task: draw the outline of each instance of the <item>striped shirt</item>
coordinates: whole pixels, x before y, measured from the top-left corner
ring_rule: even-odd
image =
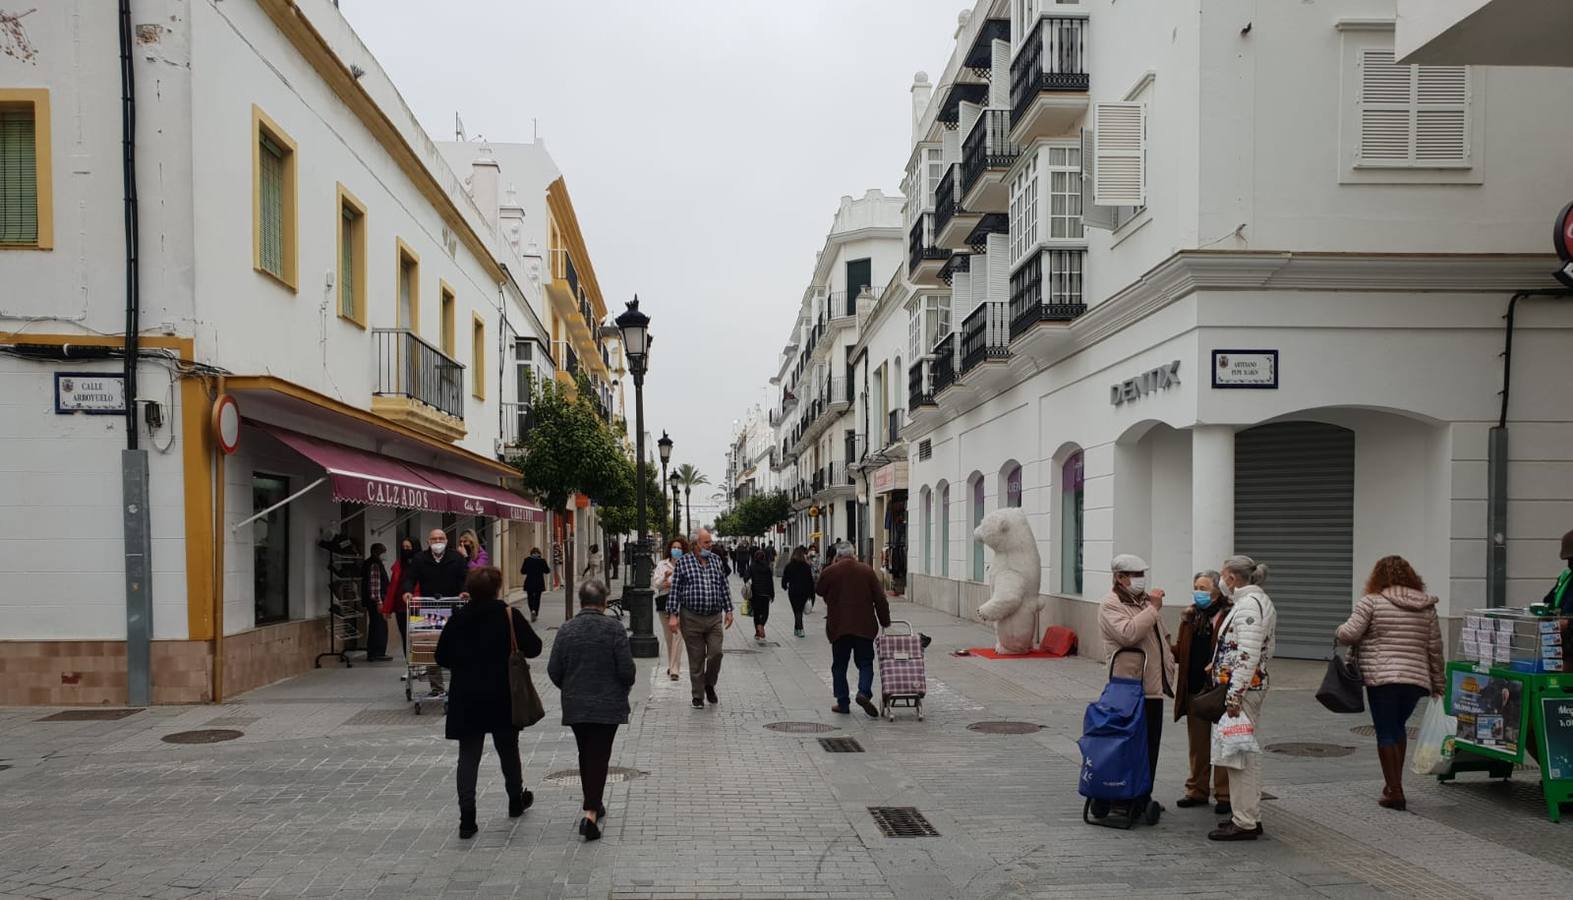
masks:
[[[667,601],[668,615],[677,615],[681,609],[702,616],[732,611],[733,607],[727,578],[719,557],[707,550],[684,555],[675,565]]]

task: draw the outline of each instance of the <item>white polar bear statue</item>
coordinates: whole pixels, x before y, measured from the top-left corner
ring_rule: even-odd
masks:
[[[974,536],[993,551],[993,560],[988,572],[993,595],[976,610],[980,620],[994,623],[996,633],[996,652],[1003,654],[1023,654],[1035,649],[1038,615],[1041,608],[1040,586],[1041,578],[1041,563],[1036,541],[1025,513],[1021,508],[1003,508],[987,515],[975,530]]]

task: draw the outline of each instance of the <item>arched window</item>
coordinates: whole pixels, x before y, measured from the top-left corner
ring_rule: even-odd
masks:
[[[1079,595],[1083,592],[1084,496],[1084,455],[1079,449],[1066,457],[1061,465],[1060,498],[1060,566],[1061,572],[1060,585],[1062,592]]]
[[[950,496],[950,489],[947,483],[942,482],[939,488],[939,505],[938,514],[940,525],[940,533],[938,549],[940,572],[941,576],[948,577],[950,569],[949,541],[950,535],[951,513],[949,502]]]
[[[982,582],[985,578],[984,544],[975,535],[975,531],[982,521],[985,507],[985,490],[984,479],[981,474],[976,474],[971,481],[971,521],[974,534],[972,545],[972,580]]]
[[[1002,470],[1001,479],[1002,485],[1003,507],[1012,508],[1020,508],[1023,504],[1023,470],[1021,465],[1013,462],[1008,462]]]
[[[922,492],[921,524],[922,528],[923,563],[922,571],[926,574],[933,574],[932,561],[933,540],[932,531],[932,514],[933,496],[930,490],[925,487]]]

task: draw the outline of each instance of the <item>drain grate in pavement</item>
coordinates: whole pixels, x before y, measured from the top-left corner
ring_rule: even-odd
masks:
[[[968,730],[979,733],[990,734],[1029,734],[1041,730],[1042,726],[1033,723],[1018,721],[1000,720],[1002,721],[987,721],[974,723],[967,726]]]
[[[1353,746],[1314,742],[1288,742],[1268,745],[1265,749],[1271,753],[1294,757],[1317,758],[1330,758],[1348,756],[1358,749]]]
[[[939,836],[939,833],[915,807],[868,807],[870,812],[883,834],[888,837],[916,837]]]
[[[261,717],[244,715],[225,715],[203,722],[204,726],[248,726],[261,721]]]
[[[36,720],[42,722],[117,721],[143,711],[139,708],[127,708],[123,709],[78,709],[62,711]]]
[[[1351,734],[1367,737],[1375,737],[1375,729],[1373,725],[1360,725],[1350,729]],[[1416,739],[1418,736],[1418,727],[1406,727],[1406,734],[1409,739]]]
[[[196,730],[172,733],[161,737],[162,742],[174,744],[210,744],[232,740],[242,737],[244,733],[238,730],[230,729],[201,729]]]
[[[866,751],[856,738],[836,737],[834,738],[819,738],[818,740],[824,750],[833,753],[861,753]]]
[[[578,786],[582,783],[580,772],[577,768],[549,773],[541,779],[545,783],[567,786]],[[609,767],[607,777],[607,784],[621,783],[645,776],[649,773],[637,769],[618,767]]]
[[[342,723],[347,726],[366,726],[381,725],[404,726],[428,726],[433,722],[441,722],[441,717],[416,716],[411,706],[404,707],[363,709]]]
[[[764,726],[767,730],[784,733],[803,734],[821,733],[834,730],[833,726],[815,722],[785,721],[769,723]]]

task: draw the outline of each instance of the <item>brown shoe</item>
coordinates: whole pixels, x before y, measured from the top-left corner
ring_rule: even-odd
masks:
[[[1381,807],[1398,811],[1406,810],[1407,805],[1402,786],[1402,771],[1407,748],[1402,744],[1377,747],[1385,784],[1380,798],[1378,802]]]
[[[1253,829],[1242,829],[1231,820],[1220,824],[1218,828],[1208,834],[1208,839],[1214,841],[1236,841],[1257,840],[1263,833],[1262,825],[1258,823]]]

